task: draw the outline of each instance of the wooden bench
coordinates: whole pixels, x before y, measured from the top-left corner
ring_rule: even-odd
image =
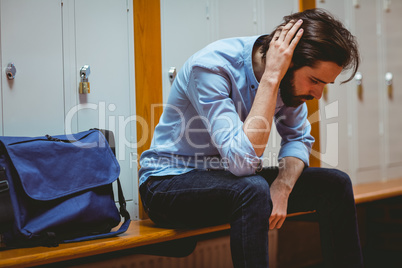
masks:
[[[63,244],[54,248],[41,247],[0,251],[0,267],[26,267],[46,264],[75,259],[128,249],[189,237],[211,233],[230,229],[229,224],[197,229],[167,229],[155,227],[153,223],[149,220],[141,220],[132,222],[127,232],[117,237],[76,243]],[[383,182],[376,182],[354,186],[354,191],[356,204],[360,204],[398,196],[402,195],[402,178]],[[291,217],[305,213],[289,214],[288,217]]]

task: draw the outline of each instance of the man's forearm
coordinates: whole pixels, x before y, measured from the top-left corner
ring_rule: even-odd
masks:
[[[261,81],[251,110],[243,125],[243,129],[246,135],[249,139],[253,146],[257,155],[260,156],[264,153],[268,140],[271,130],[272,123],[275,110],[278,91],[279,85],[279,80],[274,80],[268,81],[263,75],[263,79]]]
[[[270,187],[270,192],[273,205],[273,209],[269,219],[269,229],[281,228],[282,225],[286,218],[287,213],[287,209],[288,199],[291,192],[296,182],[303,170],[304,166],[304,162],[297,158],[293,157],[286,157],[281,159],[279,167],[279,173],[277,177]]]
[[[280,160],[279,167],[279,172],[278,176],[275,181],[280,184],[282,185],[282,189],[288,194],[291,192],[297,180],[300,176],[303,170],[305,165],[303,161],[298,158],[294,157],[284,157],[284,158]]]

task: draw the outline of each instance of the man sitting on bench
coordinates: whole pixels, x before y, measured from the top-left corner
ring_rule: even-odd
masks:
[[[225,39],[212,43],[189,58],[178,74],[172,86],[170,95],[159,123],[155,130],[151,148],[141,155],[140,192],[144,207],[149,216],[156,224],[166,227],[197,227],[227,223],[232,224],[230,233],[232,258],[235,267],[268,267],[268,230],[281,227],[288,213],[316,210],[319,220],[323,257],[328,267],[362,267],[362,257],[357,226],[355,205],[351,181],[347,174],[333,169],[309,168],[309,156],[314,139],[310,134],[310,125],[307,119],[306,100],[319,99],[326,84],[333,83],[342,70],[352,68],[353,72],[348,81],[352,79],[359,65],[359,55],[355,39],[341,23],[324,10],[314,9],[284,17],[284,21],[271,35]],[[262,156],[267,144],[273,121],[282,139],[278,167],[262,168]]]

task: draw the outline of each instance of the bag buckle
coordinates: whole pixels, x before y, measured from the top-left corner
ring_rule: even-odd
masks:
[[[5,192],[9,190],[9,186],[8,181],[4,180],[2,181],[0,181],[0,193]]]

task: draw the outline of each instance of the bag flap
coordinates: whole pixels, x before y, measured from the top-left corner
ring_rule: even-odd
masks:
[[[22,137],[1,137],[0,139],[3,143],[14,166],[19,176],[22,185],[27,195],[34,199],[43,201],[52,200],[95,187],[110,184],[118,178],[120,172],[120,168],[118,163],[102,133],[97,130],[89,130],[91,131],[82,132],[75,134],[50,137],[38,137],[34,138]]]

